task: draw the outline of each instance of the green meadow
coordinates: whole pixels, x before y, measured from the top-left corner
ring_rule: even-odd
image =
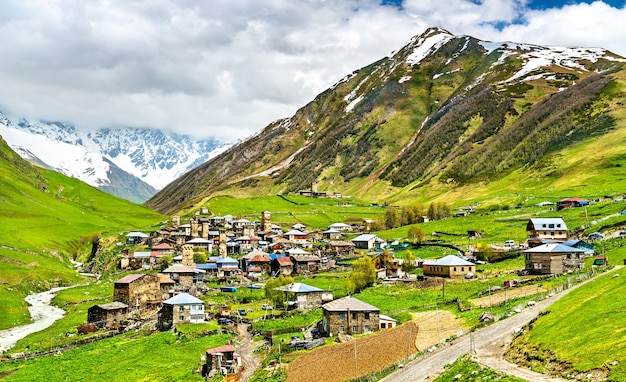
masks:
[[[626,330],[623,324],[626,319],[626,310],[622,299],[626,291],[626,275],[618,269],[601,276],[572,292],[558,301],[534,322],[531,330],[515,341],[515,348],[523,347],[536,356],[515,357],[520,361],[541,372],[549,371],[544,362],[548,357],[545,352],[556,357],[557,362],[567,361],[571,367],[560,371],[568,374],[576,372],[584,374],[594,369],[609,368],[608,380],[615,381],[626,379]]]
[[[227,344],[232,337],[227,334],[215,335],[206,335],[195,333],[182,333],[162,332],[152,333],[141,331],[132,331],[119,336],[113,337],[53,356],[47,356],[32,360],[0,363],[0,377],[4,381],[39,381],[43,380],[64,381],[205,381],[199,372],[203,363],[200,358],[207,349]]]
[[[83,281],[70,264],[68,260],[91,251],[91,239],[94,235],[103,236],[117,236],[128,231],[153,229],[165,218],[154,211],[102,192],[76,179],[70,178],[55,172],[36,168],[15,158],[19,166],[7,166],[6,162],[0,161],[0,242],[0,299],[2,310],[0,317],[0,329],[28,323],[30,319],[23,298],[31,291],[42,291],[54,286],[75,284]]]

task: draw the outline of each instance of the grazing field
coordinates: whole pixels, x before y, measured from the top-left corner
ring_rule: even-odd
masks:
[[[459,380],[470,382],[481,382],[485,381],[502,382],[522,382],[525,380],[502,373],[492,369],[474,360],[469,355],[465,355],[452,364],[446,365],[445,369],[433,382],[445,382]]]
[[[623,296],[626,292],[626,275],[619,269],[600,276],[595,280],[573,291],[558,301],[534,322],[530,331],[516,338],[507,356],[513,361],[532,367],[535,371],[553,373],[560,375],[578,375],[584,378],[589,375],[614,381],[626,379],[626,330],[624,326],[626,319]]]
[[[357,338],[345,343],[322,347],[301,356],[289,364],[287,371],[287,381],[302,382],[313,382],[322,381],[329,382],[349,380],[386,368],[404,359],[417,352],[415,345],[418,328],[414,323],[408,323],[393,329],[389,329],[366,337]]]
[[[181,334],[177,335],[170,332],[151,333],[141,332],[131,332],[56,355],[45,356],[40,359],[0,363],[0,378],[4,381],[154,381],[204,381],[199,372],[202,364],[200,357],[207,349],[228,343],[229,335],[217,335],[193,337]]]

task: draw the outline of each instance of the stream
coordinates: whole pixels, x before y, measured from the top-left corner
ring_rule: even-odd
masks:
[[[46,329],[56,321],[64,316],[65,312],[63,309],[50,305],[52,300],[58,291],[71,287],[58,287],[47,291],[28,295],[25,299],[30,305],[28,308],[33,322],[29,324],[4,330],[0,330],[0,354],[14,346],[16,342],[30,334]]]

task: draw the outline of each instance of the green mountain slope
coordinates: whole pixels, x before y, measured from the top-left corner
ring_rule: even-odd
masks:
[[[94,233],[115,234],[125,231],[145,228],[163,220],[163,216],[145,207],[114,197],[75,179],[66,177],[53,171],[36,168],[21,158],[7,146],[0,136],[0,304],[3,313],[0,317],[0,329],[30,321],[23,298],[29,291],[45,289],[52,285],[79,282],[79,277],[69,263],[69,259]]]
[[[551,48],[515,43],[487,43],[468,36],[454,36],[440,29],[430,29],[394,54],[352,73],[299,110],[290,118],[274,122],[257,134],[190,172],[155,195],[146,204],[160,211],[169,213],[194,207],[212,195],[223,194],[258,196],[309,189],[313,181],[323,190],[397,203],[413,198],[455,197],[458,187],[497,182],[522,169],[530,172],[526,177],[544,173],[546,164],[552,155],[591,139],[597,139],[624,126],[620,111],[623,106],[624,59],[602,49]]]

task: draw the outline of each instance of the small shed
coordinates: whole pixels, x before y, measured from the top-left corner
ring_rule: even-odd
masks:
[[[236,373],[241,364],[241,360],[238,354],[236,354],[233,345],[229,344],[226,345],[206,350],[206,364],[207,376],[209,378],[218,373],[223,374],[229,374]]]
[[[88,322],[96,325],[101,328],[105,327],[111,324],[119,322],[126,319],[128,312],[128,305],[118,301],[115,301],[110,303],[94,305],[88,309]]]

